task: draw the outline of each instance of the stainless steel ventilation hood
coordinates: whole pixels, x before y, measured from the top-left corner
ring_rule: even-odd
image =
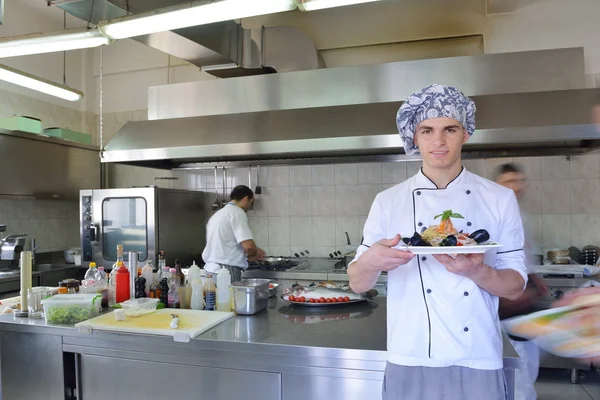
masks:
[[[457,85],[474,99],[477,105],[477,131],[465,148],[465,157],[477,157],[558,154],[580,154],[600,147],[600,135],[590,123],[590,109],[600,90],[585,88],[582,48],[578,48],[418,61],[300,72],[163,86],[150,89],[149,117],[153,120],[126,124],[106,146],[101,161],[169,169],[178,168],[199,168],[209,164],[228,162],[239,164],[264,163],[341,162],[351,160],[385,159],[406,160],[395,128],[395,115],[402,99],[415,90],[433,82]]]
[[[195,65],[215,76],[223,78],[315,69],[324,67],[325,63],[308,37],[299,30],[289,27],[271,27],[251,30],[242,28],[236,21],[225,21],[220,23],[209,24],[139,36],[132,39]],[[58,2],[57,6],[66,12],[85,21],[89,21],[95,24],[103,20],[118,18],[132,14],[140,14],[174,6],[186,5],[190,0],[77,0],[64,3]]]

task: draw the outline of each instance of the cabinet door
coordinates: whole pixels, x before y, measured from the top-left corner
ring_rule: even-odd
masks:
[[[0,399],[7,400],[42,399],[53,400],[65,400],[65,392],[63,370],[62,336],[18,332],[0,331],[1,383],[2,391],[0,395]]]
[[[135,360],[121,359],[99,356],[83,355],[81,363],[81,377],[82,399],[89,400],[124,399],[168,399],[175,398],[200,400],[207,399],[247,399],[258,393],[261,400],[281,400],[281,378],[280,374],[205,367]]]
[[[376,380],[352,378],[331,377],[311,375],[302,375],[284,374],[283,379],[284,396],[282,400],[330,400],[334,399],[353,400],[380,399],[382,395],[383,373],[381,373],[381,380]]]

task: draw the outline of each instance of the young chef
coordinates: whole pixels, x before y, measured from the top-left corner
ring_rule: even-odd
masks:
[[[237,282],[241,280],[242,271],[248,267],[248,260],[264,259],[266,253],[255,245],[252,233],[249,227],[246,212],[252,209],[255,201],[253,191],[246,186],[241,185],[234,188],[230,196],[231,201],[226,206],[219,210],[209,219],[206,231],[207,243],[202,255],[207,272],[217,274],[223,265],[229,270],[232,282]]]
[[[512,191],[497,184],[468,172],[461,165],[461,148],[475,130],[475,103],[455,88],[439,85],[431,85],[411,95],[398,111],[396,122],[407,154],[422,153],[422,169],[412,178],[381,193],[375,199],[364,227],[364,240],[348,270],[351,288],[356,292],[364,292],[373,287],[382,271],[388,272],[387,305],[388,360],[383,387],[383,399],[388,400],[413,399],[480,400],[504,400],[506,392],[503,371],[502,338],[498,316],[498,297],[517,299],[523,291],[527,280],[523,248],[524,235],[517,201]],[[485,254],[418,256],[395,248],[403,237],[440,222],[433,217],[449,209],[464,216],[453,220],[456,229],[465,233],[486,228],[492,240],[504,245],[497,251],[490,251]]]
[[[522,338],[510,337],[510,341],[520,357],[520,370],[516,372],[515,387],[515,400],[537,400],[535,385],[539,370],[539,349],[535,343]],[[535,299],[547,294],[548,290],[545,284],[534,274],[528,275],[529,283],[523,294],[516,300],[500,299],[499,312],[501,319],[527,314],[534,311],[533,306]],[[511,163],[505,163],[497,169],[495,182],[514,191],[518,201],[522,200],[526,192],[526,178],[523,170],[519,165]],[[530,243],[526,240],[524,249],[527,256],[530,252]]]

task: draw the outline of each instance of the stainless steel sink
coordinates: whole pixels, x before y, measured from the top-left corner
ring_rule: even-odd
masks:
[[[32,267],[32,271],[35,272],[43,272],[62,269],[75,267],[75,265],[73,264],[37,264]]]
[[[4,278],[17,277],[20,275],[19,270],[0,270],[0,279]]]

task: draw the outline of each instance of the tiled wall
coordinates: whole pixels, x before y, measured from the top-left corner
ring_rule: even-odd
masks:
[[[0,200],[0,224],[7,224],[7,234],[28,233],[28,238],[35,238],[39,247],[38,252],[58,251],[71,247],[79,246],[79,206],[77,202],[45,200]],[[41,119],[44,127],[62,127],[92,134],[93,142],[97,144],[97,116],[93,113],[82,112],[24,96],[0,90],[0,118],[12,116],[29,116]],[[0,167],[7,168],[12,166],[3,165],[0,159]]]
[[[360,241],[364,222],[373,199],[378,192],[404,180],[418,171],[420,162],[404,163],[381,163],[277,167],[261,167],[260,182],[263,192],[256,204],[256,208],[248,214],[257,243],[272,255],[288,255],[308,248],[312,255],[325,256],[336,250],[343,251],[346,242],[344,232],[348,232],[353,244]],[[541,252],[551,248],[600,244],[600,158],[597,154],[575,157],[535,157],[511,159],[465,160],[464,165],[472,172],[492,179],[498,164],[513,161],[523,164],[529,179],[527,195],[521,204],[526,232],[535,250]],[[134,167],[122,167],[121,173],[114,178],[120,187],[155,183],[161,186],[205,191],[207,211],[215,198],[214,171],[177,172],[152,170]],[[227,194],[236,184],[248,184],[248,168],[227,171]],[[158,176],[178,177],[175,181],[153,180]],[[221,172],[218,173],[217,184],[220,199],[222,190]],[[256,167],[253,167],[251,180],[253,189],[256,185]]]

